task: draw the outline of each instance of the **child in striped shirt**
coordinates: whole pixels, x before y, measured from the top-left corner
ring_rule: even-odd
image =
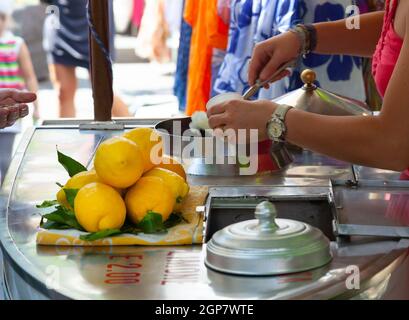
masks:
[[[28,90],[36,93],[38,89],[38,85],[28,48],[23,39],[14,35],[8,28],[9,23],[13,9],[13,4],[14,0],[0,0],[0,89],[9,89]],[[13,126],[0,130],[0,187],[2,183],[11,161],[13,153],[13,149],[16,135],[21,132],[21,121],[17,120]],[[38,105],[34,102],[34,119],[39,118]]]
[[[8,28],[9,21],[10,21],[13,8],[13,1],[9,0],[1,0],[0,3],[0,88],[24,90],[28,90],[35,93],[38,91],[38,84],[28,48],[23,39],[13,34]],[[39,119],[39,112],[37,102],[34,105],[34,118]]]

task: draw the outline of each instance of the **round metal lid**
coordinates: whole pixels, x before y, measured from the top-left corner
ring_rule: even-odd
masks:
[[[307,69],[302,72],[301,79],[304,84],[302,88],[291,92],[274,100],[276,103],[289,105],[301,110],[322,115],[339,116],[346,116],[357,115],[366,116],[371,114],[367,105],[360,101],[335,94],[318,87],[314,84],[317,78],[316,74],[313,70]]]
[[[302,222],[284,219],[277,219],[277,212],[275,207],[271,202],[265,201],[258,205],[255,212],[256,220],[251,220],[232,225],[216,233],[207,245],[206,265],[215,270],[231,274],[242,275],[276,275],[300,272],[317,268],[327,264],[332,258],[330,250],[330,243],[320,230]]]

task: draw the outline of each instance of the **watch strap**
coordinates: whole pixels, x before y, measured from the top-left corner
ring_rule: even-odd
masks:
[[[292,106],[284,105],[279,105],[273,115],[273,117],[275,116],[279,119],[284,122],[285,120],[286,114],[293,108]]]

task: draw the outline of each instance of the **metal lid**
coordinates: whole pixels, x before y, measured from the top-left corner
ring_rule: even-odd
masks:
[[[280,104],[286,104],[305,111],[318,114],[337,116],[362,115],[370,115],[369,107],[363,102],[335,94],[318,87],[314,84],[317,78],[316,74],[313,70],[307,69],[302,72],[301,79],[305,85],[301,88],[291,92],[275,100],[274,101]]]
[[[305,223],[297,221],[284,219],[277,219],[277,212],[275,207],[271,202],[265,201],[258,205],[255,212],[256,220],[251,220],[232,225],[216,233],[207,245],[206,265],[215,270],[231,274],[244,275],[274,275],[300,272],[317,268],[326,264],[331,260],[330,243],[321,231]]]

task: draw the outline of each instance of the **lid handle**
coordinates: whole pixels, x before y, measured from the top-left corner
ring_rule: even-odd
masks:
[[[301,74],[301,79],[304,84],[304,89],[308,89],[313,90],[311,89],[316,89],[316,87],[314,84],[315,80],[316,81],[317,77],[316,73],[313,70],[309,69],[305,69]]]
[[[276,223],[275,221],[277,217],[277,212],[276,208],[273,203],[272,203],[268,201],[265,201],[257,205],[255,212],[255,216],[259,221],[257,228],[260,232],[265,233],[273,233],[279,229],[279,227]]]

